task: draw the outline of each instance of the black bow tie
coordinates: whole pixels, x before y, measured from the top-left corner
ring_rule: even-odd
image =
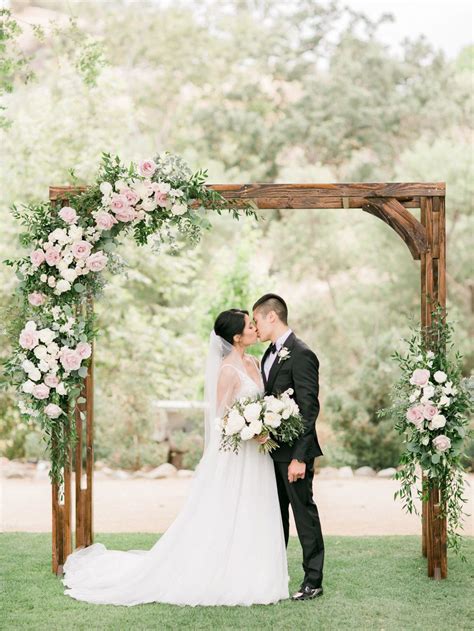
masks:
[[[277,348],[276,347],[275,343],[273,343],[268,347],[269,353],[276,353]]]

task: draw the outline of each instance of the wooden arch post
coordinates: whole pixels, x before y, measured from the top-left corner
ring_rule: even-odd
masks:
[[[229,199],[245,202],[253,200],[259,209],[360,209],[379,218],[392,228],[406,244],[414,260],[420,262],[421,286],[421,323],[424,328],[431,323],[431,314],[439,304],[445,310],[446,302],[446,243],[445,220],[445,182],[430,183],[345,183],[323,184],[221,184],[208,186]],[[79,438],[75,451],[75,464],[76,548],[90,545],[93,541],[93,485],[93,357],[91,357],[89,371],[84,383],[82,395],[86,403],[76,405],[74,410]],[[446,518],[441,516],[439,489],[431,489],[428,502],[423,502],[422,529],[422,554],[427,557],[428,575],[436,579],[447,578]],[[66,557],[72,550],[71,509],[71,458],[64,471],[64,502],[59,502],[60,488],[52,484],[52,539],[53,549],[52,564],[53,572],[60,574]],[[87,187],[54,186],[49,189],[50,200],[54,203],[67,203],[69,196],[79,193]],[[83,443],[83,424],[85,419],[86,425],[86,444],[85,455],[87,487],[82,489]],[[420,220],[408,209],[420,209]],[[83,308],[94,308],[90,300]],[[63,431],[70,431],[67,424]]]

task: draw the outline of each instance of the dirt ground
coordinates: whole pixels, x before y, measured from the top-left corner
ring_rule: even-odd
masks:
[[[314,480],[314,497],[319,509],[323,532],[329,535],[402,535],[420,534],[420,522],[417,516],[404,514],[400,501],[394,501],[393,496],[398,487],[397,481],[375,478],[327,479],[316,476]],[[93,511],[95,532],[164,532],[177,514],[187,494],[192,479],[171,478],[155,480],[140,479],[122,480],[97,478],[95,482]],[[12,478],[0,480],[1,498],[0,526],[3,531],[47,532],[51,530],[51,488],[48,480],[29,480]],[[474,536],[473,497],[474,475],[470,475],[466,494],[469,500],[465,510],[472,516],[466,519],[464,535]],[[296,534],[293,522],[291,534]]]

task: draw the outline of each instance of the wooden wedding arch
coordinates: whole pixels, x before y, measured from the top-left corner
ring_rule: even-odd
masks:
[[[360,209],[382,220],[392,228],[406,244],[414,260],[420,263],[420,287],[421,325],[428,326],[431,322],[431,314],[439,304],[444,310],[446,303],[446,241],[445,218],[445,182],[430,183],[345,183],[323,184],[221,184],[208,186],[229,199],[255,202],[259,209]],[[78,438],[73,459],[69,451],[69,463],[63,470],[64,483],[61,488],[56,484],[52,484],[52,571],[61,576],[66,557],[72,550],[72,497],[71,474],[75,472],[75,548],[92,545],[93,539],[93,388],[94,376],[92,355],[87,376],[84,380],[82,395],[85,401],[70,411],[75,415]],[[447,530],[446,517],[440,517],[439,489],[433,489],[422,507],[422,554],[427,557],[428,577],[442,579],[447,577]],[[53,204],[67,204],[68,197],[81,191],[86,187],[52,186],[48,194]],[[82,309],[93,309],[92,299],[85,299]],[[420,221],[411,211],[420,208]],[[87,464],[83,475],[83,458]],[[84,476],[86,487],[81,486]],[[64,431],[69,432],[67,424]]]

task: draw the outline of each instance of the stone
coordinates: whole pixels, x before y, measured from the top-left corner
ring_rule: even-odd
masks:
[[[377,473],[377,477],[384,478],[392,478],[395,473],[396,473],[396,469],[392,467],[390,468],[382,469]]]
[[[372,477],[376,475],[375,471],[372,467],[368,466],[362,466],[355,470],[355,472],[354,472],[356,476],[365,477]]]
[[[176,476],[177,472],[177,468],[173,465],[169,463],[164,463],[146,474],[146,478],[151,479],[160,479],[165,478],[172,477]]]
[[[192,470],[182,469],[177,471],[177,477],[180,478],[189,478],[194,476],[194,471]]]
[[[41,460],[39,460],[36,465],[36,468],[37,472],[42,471],[46,471],[50,469],[51,467],[51,465],[49,461]]]
[[[131,477],[129,473],[123,470],[118,470],[112,471],[112,477],[116,479],[123,480],[127,480]]]
[[[317,474],[322,478],[330,478],[337,477],[338,471],[337,467],[332,467],[328,466],[326,467],[322,467]]]
[[[338,471],[338,477],[347,479],[348,478],[352,478],[354,475],[351,467],[347,466],[343,466],[345,467],[341,467]]]

